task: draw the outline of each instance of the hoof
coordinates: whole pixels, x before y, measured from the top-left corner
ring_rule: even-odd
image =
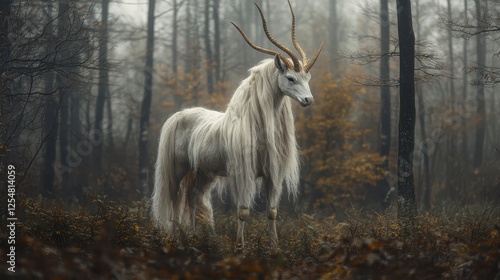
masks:
[[[277,245],[273,243],[272,243],[270,247],[270,253],[273,255],[280,255],[282,252],[281,248]]]
[[[234,252],[238,254],[239,254],[243,253],[244,249],[244,246],[241,244],[237,244],[235,247]]]

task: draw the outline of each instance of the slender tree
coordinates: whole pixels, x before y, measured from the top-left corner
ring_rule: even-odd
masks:
[[[58,128],[58,108],[57,97],[54,93],[54,77],[55,75],[53,71],[50,71],[45,74],[44,81],[45,93],[50,94],[45,98],[44,111],[44,118],[43,127],[45,140],[44,147],[44,158],[43,156],[44,165],[41,171],[43,194],[46,197],[54,197],[54,182],[55,174],[53,165],[56,161],[57,140]],[[51,1],[48,4],[46,15],[46,33],[50,36],[54,36],[54,28],[52,20],[53,14],[53,6]],[[48,42],[46,48],[46,56],[50,59],[54,58],[54,42]]]
[[[461,153],[462,155],[462,167],[466,170],[470,166],[469,161],[469,153],[467,131],[467,122],[465,121],[463,122],[462,137]],[[462,109],[465,113],[466,109],[465,101],[468,99],[468,76],[466,71],[463,71],[462,82]],[[468,69],[468,38],[463,37],[463,69]],[[464,14],[463,18],[465,22],[468,22],[468,0],[464,0]],[[461,180],[460,186],[463,190],[465,180]],[[462,172],[462,178],[468,172]]]
[[[385,158],[382,168],[386,173],[389,172],[389,156],[391,144],[391,107],[390,84],[390,49],[390,26],[389,15],[388,0],[380,0],[380,30],[381,34],[380,43],[381,52],[380,67],[380,80],[381,84],[380,91],[381,100],[380,107],[380,155]],[[377,189],[380,194],[380,201],[385,209],[384,197],[390,188],[387,180],[382,179],[378,183]]]
[[[453,47],[453,38],[451,29],[448,29],[448,45],[449,67],[450,75],[449,79],[450,93],[451,99],[450,106],[453,113],[455,109],[454,104],[456,96],[455,81],[455,63]],[[448,18],[452,18],[451,0],[447,0],[447,12]],[[454,148],[453,146],[452,149]]]
[[[477,105],[477,112],[478,122],[476,126],[475,137],[474,168],[477,169],[481,167],[483,159],[483,150],[484,146],[486,121],[485,102],[485,92],[484,85],[482,81],[483,72],[479,70],[476,73],[476,78],[478,83],[476,97]],[[485,28],[481,0],[474,0],[475,4],[477,23],[476,46],[477,63],[479,68],[484,68],[486,61],[486,48],[483,35],[482,33]]]
[[[147,41],[146,48],[146,61],[144,71],[145,80],[144,81],[144,94],[141,107],[139,133],[139,181],[143,194],[147,195],[149,191],[148,184],[149,165],[148,148],[148,134],[150,110],[152,99],[153,77],[154,67],[153,69],[154,45],[154,38],[155,4],[156,0],[150,0],[148,7]]]
[[[102,169],[102,161],[103,139],[97,139],[97,137],[103,137],[104,108],[109,89],[109,82],[107,66],[108,60],[107,56],[108,50],[108,26],[109,4],[109,0],[102,0],[102,11],[99,42],[99,71],[98,92],[96,101],[95,118],[95,128],[98,133],[94,133],[93,138],[95,136],[94,143],[102,142],[94,147],[94,167],[97,176],[101,175]]]
[[[180,7],[178,6],[180,6],[177,0],[173,0],[173,7],[172,28],[172,71],[175,77],[176,73],[177,75],[178,67],[178,15]]]
[[[209,94],[213,94],[214,90],[214,71],[213,67],[214,63],[213,59],[213,55],[210,36],[210,0],[205,0],[204,19],[204,35],[203,33],[205,48],[205,56],[206,54],[205,61],[206,61],[205,66],[206,75],[208,92]]]
[[[333,60],[337,59],[339,44],[338,33],[339,25],[337,7],[337,0],[332,0],[328,2],[329,4],[329,12],[328,23],[330,28],[329,37],[329,49],[330,59]],[[328,64],[332,67],[336,67],[337,63],[330,63]],[[330,69],[333,70],[335,69]]]
[[[221,50],[221,43],[220,20],[220,0],[213,0],[213,11],[214,33],[214,58],[215,82],[217,83],[222,81],[222,73]]]
[[[10,56],[11,48],[10,42],[8,34],[9,30],[9,19],[11,12],[11,8],[12,0],[5,0],[0,2],[0,77],[7,69],[7,64],[6,62]],[[2,86],[2,91],[6,89]]]
[[[453,132],[449,134],[447,144],[447,151],[448,149],[446,160],[447,161],[446,168],[446,186],[448,193],[448,197],[452,199],[455,197],[457,183],[455,171],[457,170],[456,157],[456,137]],[[456,114],[455,113],[456,92],[455,83],[455,59],[453,47],[453,38],[451,29],[448,29],[448,46],[449,68],[450,77],[448,78],[449,84],[450,100],[449,104],[452,115]],[[447,16],[451,19],[452,17],[451,0],[447,0]]]
[[[113,114],[112,103],[113,105],[112,99],[111,92],[109,89],[109,83],[106,97],[106,103],[107,121],[106,126],[107,128],[105,132],[108,140],[109,148],[112,151],[114,148],[113,129]],[[109,74],[109,68],[107,71],[108,71]]]
[[[423,206],[425,210],[430,210],[431,179],[430,168],[429,154],[427,149],[420,154],[423,158],[423,175],[420,179],[420,186],[422,186],[421,191],[423,191],[422,198],[423,202]],[[426,112],[423,93],[422,85],[421,83],[416,85],[416,97],[418,101],[418,117],[420,132],[420,138],[423,144],[427,140],[426,126],[426,119],[425,121]],[[415,7],[416,21],[416,37],[417,41],[421,41],[420,5],[419,0],[416,0]],[[416,48],[417,48],[417,53],[421,52],[419,44]]]
[[[177,77],[178,72],[178,68],[179,55],[178,46],[179,22],[178,24],[179,16],[179,11],[181,7],[181,3],[177,0],[173,0],[173,6],[172,29],[172,71],[173,77]],[[182,97],[176,93],[173,98],[174,98],[175,108],[180,108],[182,101]],[[177,92],[177,80],[174,78],[172,85],[172,92]]]
[[[193,28],[194,28],[193,24],[192,11],[191,12],[192,6],[192,0],[187,0],[186,8],[185,23],[184,25],[186,29],[185,32],[185,50],[184,61],[184,70],[187,74],[191,72],[194,65],[194,51],[195,53],[194,47],[195,45],[192,33],[194,32]]]
[[[56,74],[56,83],[58,91],[59,99],[60,116],[59,121],[59,138],[60,160],[60,165],[64,168],[73,166],[78,164],[77,159],[72,158],[69,152],[70,145],[69,106],[69,102],[71,91],[70,80],[63,74],[69,72],[69,66],[62,67],[64,72]],[[70,61],[70,41],[65,39],[71,36],[70,31],[71,20],[70,17],[70,5],[68,0],[59,0],[58,7],[58,32],[57,37],[62,43],[59,53],[62,60],[66,61]],[[64,195],[67,196],[70,194],[70,173],[63,170],[60,177],[62,190]]]
[[[413,163],[415,120],[415,75],[414,71],[415,67],[415,37],[412,22],[411,0],[397,0],[397,9],[398,33],[400,53],[400,77],[399,81],[400,85],[399,131],[398,162],[398,220],[403,230],[404,236],[410,236],[414,219],[416,214]]]

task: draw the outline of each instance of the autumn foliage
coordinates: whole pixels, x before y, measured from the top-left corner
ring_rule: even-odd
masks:
[[[311,108],[306,110],[296,110],[298,115],[296,124],[298,141],[303,155],[303,178],[307,186],[306,190],[312,197],[314,206],[325,206],[337,204],[349,205],[349,203],[359,201],[366,197],[366,186],[373,186],[383,174],[379,167],[383,160],[368,142],[363,141],[369,133],[373,133],[373,129],[361,126],[357,120],[354,109],[361,96],[366,94],[363,87],[353,85],[351,81],[344,78],[336,77],[334,72],[322,71],[320,75],[312,80],[312,86],[315,101]]]

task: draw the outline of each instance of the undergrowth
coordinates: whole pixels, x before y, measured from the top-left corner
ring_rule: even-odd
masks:
[[[267,230],[268,224],[264,214],[253,213],[246,226],[246,248],[240,252],[235,250],[236,216],[216,214],[215,230],[204,224],[199,225],[194,232],[182,228],[176,239],[166,235],[150,224],[148,204],[142,202],[127,205],[96,196],[88,207],[71,207],[59,202],[30,199],[23,199],[19,207],[21,211],[17,235],[17,271],[15,276],[22,278],[89,279],[153,279],[387,279],[499,279],[500,247],[500,220],[497,209],[467,208],[449,215],[446,211],[426,212],[417,217],[413,238],[409,241],[400,235],[394,210],[390,209],[384,214],[365,213],[358,209],[351,209],[344,220],[303,215],[298,219],[289,219],[284,212],[279,220],[278,232],[280,239],[280,251],[271,250]],[[0,259],[3,273],[7,273],[6,266],[6,235],[3,233]]]

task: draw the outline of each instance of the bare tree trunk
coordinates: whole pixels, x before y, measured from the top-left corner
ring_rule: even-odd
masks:
[[[455,109],[454,104],[456,96],[455,83],[455,63],[454,59],[453,42],[452,32],[451,29],[448,29],[448,47],[450,67],[450,77],[449,81],[450,87],[451,103],[450,103],[453,114]],[[451,21],[452,17],[451,6],[451,1],[447,0],[447,5],[448,3],[447,10],[448,17]]]
[[[0,2],[0,77],[7,69],[7,63],[4,63],[10,58],[11,48],[11,44],[9,38],[9,19],[11,12],[11,8],[12,0],[5,0]],[[2,84],[0,90],[5,90]]]
[[[50,94],[45,102],[44,111],[44,136],[45,134],[44,164],[41,176],[42,180],[43,194],[46,197],[54,197],[54,180],[55,176],[54,169],[54,165],[56,161],[57,133],[58,133],[58,106],[54,96]],[[48,73],[45,79],[45,92],[53,92],[54,73]]]
[[[60,157],[60,164],[62,168],[62,172],[60,177],[61,183],[61,190],[64,196],[69,196],[71,192],[70,189],[70,180],[69,171],[66,171],[66,168],[74,168],[79,164],[78,159],[70,157],[69,148],[69,137],[70,133],[69,122],[69,105],[70,87],[65,78],[62,74],[58,74],[56,80],[59,96],[60,118],[59,135]],[[64,41],[67,36],[68,36],[70,24],[70,13],[69,11],[70,7],[67,0],[59,0],[58,23],[58,39]],[[67,41],[60,50],[61,59],[65,60],[69,59],[69,47]]]
[[[44,108],[44,113],[43,130],[45,139],[44,146],[44,153],[43,160],[44,164],[42,168],[41,178],[44,197],[54,197],[54,177],[55,179],[54,165],[56,161],[57,138],[58,128],[58,109],[56,97],[53,93],[54,89],[54,80],[55,76],[53,71],[49,71],[44,78],[45,94],[51,94],[46,97]],[[46,27],[46,33],[54,37],[54,28],[52,22],[53,10],[53,6],[50,1],[47,8]],[[52,43],[49,43],[46,48],[48,56],[53,50]]]
[[[475,138],[474,169],[478,169],[481,167],[483,160],[483,154],[485,134],[485,124],[486,120],[485,111],[485,91],[484,86],[481,81],[482,79],[482,71],[478,70],[476,72],[476,78],[479,83],[477,87],[477,92],[476,99],[478,103],[477,110],[477,116],[478,118],[476,127]],[[476,37],[476,47],[477,59],[478,67],[481,68],[485,67],[486,58],[484,37],[479,33]],[[478,31],[482,30],[484,25],[484,21],[482,8],[481,1],[477,0],[474,0],[476,8],[476,15],[478,23]]]
[[[196,106],[198,101],[200,85],[201,67],[200,61],[202,61],[201,47],[199,40],[202,37],[198,29],[199,23],[199,19],[198,15],[200,11],[199,2],[194,0],[188,0],[186,10],[186,34],[185,47],[186,51],[184,63],[185,63],[185,73],[190,73],[191,78],[190,83],[193,85],[189,88],[192,95],[191,105]]]
[[[146,47],[146,60],[144,72],[145,77],[144,86],[144,96],[142,101],[140,118],[139,139],[139,179],[141,190],[144,195],[149,195],[148,179],[149,169],[148,141],[149,118],[152,99],[153,77],[154,67],[153,69],[154,45],[154,22],[155,18],[154,14],[155,10],[155,4],[156,0],[150,0],[148,10],[147,44]]]
[[[70,168],[74,167],[77,162],[73,163],[70,159],[69,152],[69,99],[68,95],[70,94],[69,90],[66,88],[65,83],[62,77],[59,76],[56,78],[59,95],[60,119],[59,136],[60,158],[60,163],[63,168],[62,169]],[[69,172],[65,172],[63,171],[60,176],[61,180],[61,190],[64,196],[70,195],[68,192],[70,187],[70,179]]]
[[[128,143],[129,143],[130,137],[132,131],[133,119],[130,115],[127,123],[127,127],[124,140],[123,149],[125,151],[127,151]]]
[[[103,62],[103,70],[105,71],[104,76],[105,80],[103,80],[104,84],[105,99],[107,115],[106,131],[102,131],[103,135],[108,139],[109,150],[112,155],[114,149],[113,126],[113,107],[110,88],[109,79],[109,73],[110,67],[107,56],[109,39],[109,26],[108,22],[109,14],[109,6],[110,0],[102,0],[103,7],[103,20],[102,18],[103,23],[102,28],[104,29],[102,34],[104,38],[102,44],[103,42],[106,48],[102,50],[105,52],[105,59]],[[104,142],[101,144],[104,145]],[[106,19],[104,19],[105,15]]]
[[[380,95],[381,93],[380,116],[380,155],[385,158],[382,167],[386,174],[389,172],[389,156],[391,144],[391,107],[390,84],[390,67],[389,63],[390,32],[390,24],[389,17],[388,0],[380,0],[380,20],[381,42],[380,80],[381,84]],[[387,208],[388,204],[384,199],[390,188],[388,180],[381,179],[378,183],[377,189],[380,195],[379,200],[383,208]]]
[[[80,115],[80,104],[82,97],[77,93],[72,94],[69,100],[70,112],[70,120],[69,125],[70,132],[69,143],[72,148],[73,157],[77,157],[80,162],[81,168],[74,169],[72,174],[70,183],[71,185],[71,189],[67,196],[74,198],[81,199],[83,198],[83,187],[86,183],[87,173],[83,170],[87,168],[86,167],[87,158],[81,152],[85,153],[85,151],[78,149],[78,143],[83,139],[82,136],[81,124]]]
[[[113,133],[113,117],[112,102],[111,93],[109,90],[109,84],[107,85],[108,89],[107,91],[106,102],[107,118],[108,120],[106,124],[106,135],[108,139],[109,149],[112,152],[114,148],[114,141],[112,131]]]
[[[331,62],[332,62],[338,58],[338,48],[339,44],[338,40],[338,28],[339,24],[338,21],[337,4],[337,0],[330,0],[329,3],[329,15],[328,22],[330,30],[329,35],[329,50],[330,58]],[[328,64],[332,67],[336,67],[336,63],[330,63]],[[335,69],[330,69],[333,70]]]
[[[173,13],[172,24],[173,28],[172,35],[172,67],[173,77],[177,77],[178,71],[178,35],[179,31],[178,16],[181,4],[179,4],[178,0],[173,0]],[[180,108],[182,103],[182,97],[175,93],[173,97],[176,110]],[[177,93],[177,80],[173,80],[172,92]]]
[[[423,192],[423,205],[425,210],[430,210],[430,200],[431,188],[430,167],[428,147],[423,149],[422,153],[423,161],[423,174],[422,178]],[[421,86],[417,86],[418,97],[419,111],[418,116],[419,114],[419,121],[420,127],[422,144],[423,142],[424,144],[427,138],[425,122],[425,108]]]
[[[193,40],[191,32],[193,32],[192,29],[192,22],[191,1],[193,0],[187,0],[186,12],[185,21],[185,26],[187,30],[185,32],[185,51],[184,68],[184,72],[189,74],[192,70],[194,62],[193,59],[193,54],[192,54],[194,46]]]
[[[238,14],[239,22],[252,22],[246,18],[248,18],[250,13],[245,13],[246,10],[250,10],[248,6],[249,2],[240,1],[238,7]],[[250,55],[249,48],[244,47],[241,51],[243,52],[242,57],[243,55],[243,64],[246,65],[250,59]],[[251,31],[250,29],[249,32]]]
[[[173,14],[172,23],[173,27],[172,40],[172,70],[175,78],[178,70],[178,19],[179,5],[177,0],[173,0]]]
[[[466,185],[465,175],[466,177],[470,166],[469,159],[469,153],[467,135],[467,122],[465,119],[462,124],[462,143],[461,148],[462,152],[462,168],[460,184],[459,186],[462,194],[464,190]],[[468,76],[466,71],[463,71],[462,92],[462,108],[463,112],[466,112],[466,102],[468,98],[467,94],[468,88]],[[468,69],[468,38],[463,38],[463,58],[464,64],[463,69]],[[468,0],[464,0],[464,18],[465,22],[468,22]]]
[[[213,56],[210,37],[210,0],[205,0],[204,19],[204,34],[205,52],[206,56],[205,61],[206,61],[205,66],[207,82],[208,93],[213,95],[214,91],[214,83]]]
[[[456,136],[452,130],[449,134],[448,140],[447,142],[448,154],[446,158],[446,179],[446,187],[448,195],[448,198],[452,199],[456,198],[457,189],[456,188],[457,182],[455,173],[457,169],[456,148]],[[450,106],[451,112],[454,117],[455,114],[455,104],[456,100],[455,79],[455,66],[453,46],[453,41],[452,32],[450,28],[448,31],[448,42],[449,66],[450,76],[449,80],[450,92]],[[450,20],[452,19],[451,5],[451,1],[447,0],[447,13]]]
[[[412,230],[414,225],[414,220],[416,213],[413,167],[414,138],[415,122],[415,87],[414,83],[415,55],[415,37],[412,24],[411,0],[397,0],[398,35],[399,39],[400,57],[400,101],[399,124],[398,171],[398,221],[403,231],[403,235],[409,237],[413,236]]]
[[[430,210],[430,199],[431,187],[430,166],[428,146],[427,148],[421,149],[421,155],[423,158],[423,171],[420,180],[422,188],[423,195],[423,206],[425,210]],[[424,99],[421,85],[417,85],[416,87],[418,102],[418,106],[419,110],[418,114],[421,137],[422,144],[426,144],[425,142],[427,138],[426,129],[425,117],[426,115]],[[417,21],[416,26],[417,35],[417,39],[419,42],[421,38],[420,25],[420,9],[419,0],[416,0],[416,17]],[[418,46],[416,51],[419,52]]]
[[[9,80],[9,61],[11,57],[12,46],[9,38],[9,34],[11,31],[9,27],[9,23],[11,12],[11,8],[12,0],[5,0],[0,2],[0,96],[2,96],[2,101],[0,105],[0,114],[2,117],[2,122],[4,122],[5,112],[13,110],[14,111],[11,105],[13,105],[13,98],[7,98],[5,97],[11,95],[12,86]],[[8,124],[3,124],[1,128],[7,128],[0,130],[0,146],[3,146],[0,150],[1,155],[0,158],[0,164],[2,164],[7,158],[3,156],[5,151],[4,148],[9,146],[11,143],[14,131],[11,131]]]
[[[109,4],[109,0],[102,0],[102,10],[101,27],[99,41],[99,72],[98,93],[96,102],[95,117],[95,124],[94,143],[98,143],[94,147],[94,170],[97,177],[102,176],[102,153],[104,142],[103,126],[104,114],[104,108],[109,89],[108,64],[107,54],[108,48],[108,24]],[[101,139],[96,138],[101,136]]]
[[[222,73],[221,67],[222,69],[221,60],[221,44],[220,39],[221,41],[220,22],[220,9],[219,0],[213,0],[213,10],[214,32],[214,55],[215,77],[215,82],[218,83],[222,81],[222,76],[221,71]]]

